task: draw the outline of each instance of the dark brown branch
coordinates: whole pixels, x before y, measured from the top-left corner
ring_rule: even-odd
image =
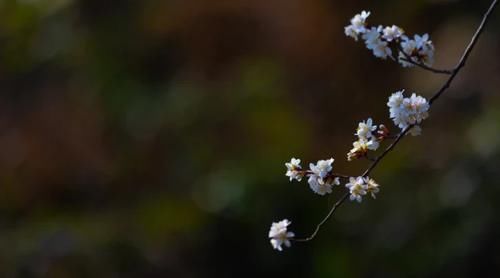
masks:
[[[481,22],[466,48],[455,68],[450,72],[450,76],[443,85],[429,100],[430,105],[442,95],[451,84],[458,73],[465,65],[466,61],[477,42],[492,12],[498,4],[498,0],[494,0],[491,4],[486,13],[484,14]],[[361,176],[365,177],[369,175],[389,152],[395,148],[396,146],[409,131],[413,126],[409,126],[399,133],[395,140],[385,149],[383,153],[374,160]],[[347,191],[332,207],[328,213],[316,227],[313,233],[309,237],[302,239],[294,239],[294,241],[305,242],[314,239],[321,227],[332,215],[348,198],[350,194]]]

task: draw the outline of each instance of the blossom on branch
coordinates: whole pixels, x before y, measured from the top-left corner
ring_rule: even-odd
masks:
[[[332,186],[340,184],[339,178],[331,176],[331,172],[333,169],[333,165],[334,160],[335,159],[331,158],[327,160],[319,160],[316,164],[310,163],[310,171],[308,181],[308,183],[312,191],[320,195],[328,194],[332,192]]]
[[[368,188],[363,177],[350,177],[349,180],[349,184],[348,182],[345,186],[349,189],[350,195],[350,200],[353,201],[355,200],[360,203],[362,200],[362,196],[366,195],[367,193],[367,188]]]
[[[357,41],[360,36],[364,41],[367,48],[372,51],[374,56],[383,59],[389,57],[396,60],[392,53],[398,54],[397,58],[400,64],[404,67],[412,67],[416,64],[421,64],[428,67],[432,65],[434,60],[434,46],[428,34],[421,35],[414,35],[413,39],[405,35],[403,29],[395,25],[383,27],[384,26],[366,26],[366,19],[370,13],[363,12],[354,16],[351,20],[351,24],[344,28],[346,36],[352,37]]]
[[[344,185],[349,191],[333,205],[328,213],[319,223],[314,231],[309,237],[301,239],[294,239],[295,234],[286,229],[292,223],[286,219],[273,223],[269,232],[270,242],[274,249],[282,251],[282,244],[290,248],[292,239],[296,241],[309,241],[314,238],[323,224],[330,218],[337,208],[345,202],[348,196],[351,201],[362,202],[364,196],[368,194],[375,199],[380,190],[379,184],[373,179],[368,176],[389,151],[393,150],[407,132],[414,136],[421,134],[421,122],[428,118],[431,103],[439,97],[450,85],[456,75],[464,65],[476,43],[489,17],[499,1],[493,0],[476,31],[461,57],[456,67],[451,70],[438,70],[430,67],[434,59],[434,46],[428,34],[421,35],[414,35],[413,39],[406,36],[401,28],[395,25],[384,27],[370,27],[366,25],[366,20],[371,13],[364,11],[354,16],[344,30],[346,35],[357,40],[361,35],[368,49],[372,50],[375,56],[384,59],[388,57],[392,58],[393,49],[398,55],[398,61],[404,67],[412,67],[416,65],[434,73],[450,74],[448,78],[440,89],[432,97],[430,102],[425,98],[414,93],[409,97],[404,97],[404,90],[393,93],[388,100],[389,114],[395,125],[402,129],[398,135],[393,135],[385,125],[376,126],[370,118],[359,123],[355,134],[358,138],[347,156],[349,161],[355,158],[366,157],[369,150],[376,150],[384,139],[395,139],[379,156],[377,156],[360,177],[355,177],[333,173],[333,158],[326,160],[320,160],[316,164],[310,163],[310,170],[302,170],[299,159],[292,158],[290,162],[285,164],[287,168],[286,176],[299,181],[307,175],[309,185],[315,193],[322,195],[332,192],[332,186],[340,184],[340,178],[348,178],[349,182]]]
[[[367,193],[371,195],[373,199],[376,199],[376,194],[380,191],[379,186],[374,180],[368,177],[366,177],[365,176],[364,181],[366,184],[366,189]]]
[[[359,35],[363,34],[366,30],[365,25],[366,27],[366,20],[370,14],[370,12],[363,11],[359,14],[356,14],[350,21],[351,24],[345,27],[344,31],[346,35],[347,36],[351,37],[357,41]]]
[[[282,245],[286,245],[284,246],[289,247],[291,246],[290,238],[291,239],[295,236],[293,232],[288,231],[287,228],[291,223],[289,220],[285,219],[284,220],[277,222],[273,222],[270,229],[269,234],[270,242],[274,249],[279,250],[277,251],[282,251]]]
[[[379,58],[385,59],[393,54],[389,46],[387,41],[382,40],[381,31],[382,33],[382,26],[377,27],[371,27],[368,31],[364,33],[362,37],[365,41],[366,47],[372,51],[374,55]]]
[[[335,159],[331,158],[327,160],[320,160],[315,164],[311,163],[309,164],[311,172],[315,175],[321,178],[323,178],[327,176],[330,171],[332,171],[333,167],[332,165]]]
[[[404,67],[412,67],[416,64],[413,63],[421,63],[428,66],[432,66],[434,59],[434,47],[433,43],[429,39],[429,35],[427,34],[421,35],[423,36],[415,35],[413,40],[405,36],[402,37],[402,41],[400,45],[401,50],[398,57],[400,64]],[[412,62],[408,61],[409,58]]]
[[[369,117],[367,120],[359,123],[355,133],[358,137],[358,140],[353,142],[353,148],[348,152],[347,157],[348,161],[362,157],[366,156],[369,150],[374,151],[379,148],[379,141],[386,137],[380,136],[376,137],[373,133],[375,132],[380,135],[376,125],[373,124],[373,120]],[[382,124],[381,127],[384,127],[383,133],[388,132],[388,130]]]
[[[289,163],[285,163],[285,165],[287,168],[286,177],[287,175],[290,179],[291,182],[294,178],[295,179],[300,182],[304,175],[304,173],[300,165],[301,160],[300,159],[292,158],[290,162]]]
[[[390,118],[393,119],[394,124],[403,130],[404,129],[411,125],[417,125],[427,118],[429,114],[428,111],[430,106],[427,100],[423,97],[419,96],[414,93],[409,98],[405,98],[403,94],[404,90],[402,90],[394,93],[389,97],[387,105],[389,108]],[[415,136],[420,134],[421,129],[418,126],[414,131],[412,127],[411,134]]]
[[[395,25],[391,25],[393,26],[388,26],[383,29],[383,34],[382,36],[386,41],[391,42],[391,41],[399,39],[404,33],[403,29]]]
[[[356,131],[356,135],[360,138],[368,139],[372,137],[374,135],[371,133],[377,129],[377,126],[372,124],[374,123],[373,122],[371,118],[369,118],[365,121],[363,121],[358,124],[358,127]]]

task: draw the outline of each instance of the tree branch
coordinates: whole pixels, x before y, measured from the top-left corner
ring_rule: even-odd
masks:
[[[492,12],[498,4],[498,0],[493,0],[485,14],[484,14],[481,22],[462,55],[458,63],[452,71],[437,70],[430,68],[426,69],[438,73],[443,73],[450,74],[450,76],[442,86],[429,100],[429,105],[432,106],[433,102],[439,98],[450,86],[452,82],[461,69],[465,66],[466,62],[484,29],[484,28],[488,21]],[[394,141],[385,149],[383,153],[376,158],[363,173],[362,176],[365,177],[369,175],[389,152],[394,149],[397,145],[413,126],[412,124],[399,133]],[[316,227],[312,234],[309,237],[301,239],[294,239],[294,241],[303,242],[309,241],[315,238],[321,227],[348,198],[351,193],[346,192],[332,207],[327,214]],[[422,66],[418,64],[416,66]]]

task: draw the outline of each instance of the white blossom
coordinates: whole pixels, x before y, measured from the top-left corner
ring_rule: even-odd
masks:
[[[414,37],[414,39],[418,48],[421,48],[425,46],[430,42],[429,39],[429,35],[427,34],[425,34],[421,36],[417,34],[415,34]]]
[[[332,187],[335,185],[341,184],[338,177],[332,178],[327,178],[325,179],[313,174],[309,176],[308,183],[312,191],[320,195],[324,195],[332,193]]]
[[[366,47],[372,51],[374,55],[375,56],[379,58],[386,59],[387,57],[392,55],[392,52],[387,42],[382,40],[381,37],[382,26],[377,26],[379,27],[373,27],[371,28],[366,32],[362,36],[365,41]]]
[[[430,107],[428,101],[424,98],[413,93],[410,98],[404,98],[403,91],[398,91],[390,96],[387,104],[389,108],[390,118],[393,119],[394,124],[398,126],[399,128],[404,129],[410,125],[418,125],[429,116],[428,111]],[[413,135],[419,134],[420,130],[416,129],[413,133]]]
[[[417,45],[416,41],[412,40],[405,36],[402,37],[403,41],[400,43],[401,49],[402,47],[403,52],[399,51],[399,60],[400,64],[404,67],[412,67],[415,65],[414,64],[405,60],[409,57],[412,61],[417,62],[418,62],[418,58],[414,56],[418,53],[417,49]]]
[[[429,34],[425,34],[421,37],[415,34],[415,39],[419,48],[419,55],[421,62],[429,66],[433,65],[434,59],[434,53],[435,49],[433,43],[429,39]]]
[[[403,51],[404,52],[399,52],[399,58],[400,64],[404,67],[411,67],[415,66],[410,62],[404,60],[409,56],[412,61],[418,63],[422,63],[428,66],[432,65],[434,61],[434,47],[433,43],[429,39],[429,34],[425,34],[421,36],[415,34],[413,40],[405,36],[402,36],[402,41],[400,45]]]
[[[367,142],[366,145],[368,150],[372,150],[373,151],[377,150],[379,146],[379,142],[375,139],[377,138],[373,138]]]
[[[360,177],[354,178],[356,177],[350,177],[349,180],[349,184],[348,182],[345,186],[349,189],[350,195],[350,199],[351,201],[356,200],[357,202],[361,202],[362,200],[362,196],[366,195],[367,193],[367,187],[368,187],[363,178],[364,177]]]
[[[363,156],[367,154],[368,148],[367,144],[368,142],[364,139],[360,139],[358,140],[353,142],[353,148],[348,152],[347,157],[348,161],[352,161],[352,160]]]
[[[325,178],[333,168],[332,164],[334,160],[335,159],[331,158],[327,160],[319,160],[316,165],[312,163],[310,163],[310,169],[313,174],[321,178]]]
[[[360,33],[365,31],[366,19],[369,17],[370,13],[369,11],[363,11],[359,14],[357,14],[350,20],[351,24],[355,29],[358,33]]]
[[[374,123],[373,122],[371,118],[369,118],[365,121],[363,121],[358,124],[358,126],[355,136],[356,134],[359,138],[368,139],[370,138],[374,135],[371,133],[377,129],[377,126],[372,124]]]
[[[403,35],[403,30],[399,27],[395,25],[391,25],[393,26],[388,26],[383,29],[383,36],[382,36],[385,40],[390,42],[399,38]]]
[[[357,41],[359,35],[364,33],[366,30],[366,20],[369,16],[371,12],[363,11],[359,14],[356,14],[350,21],[351,24],[345,27],[344,28],[345,35],[353,38]]]
[[[376,199],[376,194],[380,191],[379,186],[380,185],[376,183],[376,181],[368,177],[366,177],[365,176],[364,181],[366,185],[366,192],[371,195],[373,199]]]
[[[287,227],[292,223],[289,220],[285,219],[284,220],[277,222],[273,222],[270,229],[269,234],[270,242],[274,249],[279,250],[277,251],[282,251],[282,245],[285,245],[286,247],[290,247],[291,245],[290,239],[294,237],[295,236],[293,232],[291,232],[287,231]]]
[[[373,46],[379,42],[377,41],[380,41],[381,34],[379,33],[382,31],[382,27],[380,26],[376,27],[372,27],[365,32],[362,36],[362,37],[365,41],[365,43],[368,49],[373,49]]]
[[[344,32],[346,36],[351,37],[356,41],[358,41],[358,37],[359,33],[358,33],[353,25],[349,25],[344,27]]]
[[[319,160],[316,164],[310,163],[310,172],[308,180],[308,183],[311,189],[314,192],[320,195],[328,194],[332,192],[332,186],[340,184],[338,178],[334,178],[328,175],[334,169],[332,165],[335,159],[331,158],[327,160]]]
[[[353,148],[348,152],[347,157],[348,161],[352,161],[353,159],[365,156],[369,149],[373,151],[377,150],[379,146],[379,142],[377,137],[373,134],[377,129],[377,125],[373,123],[373,119],[369,118],[365,121],[359,122],[356,131],[355,135],[358,135],[358,140],[353,142]]]
[[[290,179],[291,182],[294,178],[295,179],[300,182],[304,175],[304,173],[302,170],[301,172],[302,168],[300,165],[301,160],[300,159],[292,158],[290,162],[289,163],[285,163],[285,165],[287,168],[286,177],[287,175]]]
[[[410,98],[409,106],[406,108],[411,112],[410,119],[410,123],[413,124],[418,124],[422,121],[428,117],[428,111],[430,107],[429,103],[428,102],[424,97],[416,95],[417,94],[413,93]]]
[[[373,137],[369,140],[362,138],[358,140],[353,142],[353,148],[348,152],[347,157],[348,161],[352,161],[354,159],[365,156],[367,154],[368,150],[370,150],[374,151],[378,149],[379,145],[379,141],[374,137]]]
[[[388,57],[392,57],[392,51],[389,46],[388,48],[388,43],[380,40],[375,46],[372,50],[372,51],[374,55],[375,56],[379,58],[385,59]]]

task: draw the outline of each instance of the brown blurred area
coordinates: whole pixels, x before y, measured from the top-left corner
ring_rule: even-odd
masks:
[[[360,10],[371,10],[370,24],[399,25],[409,34],[429,33],[436,46],[436,68],[452,68],[480,21],[490,1],[420,0],[416,1],[256,0],[209,1],[197,0],[140,1],[54,0],[0,0],[0,247],[0,277],[258,277],[277,276],[300,277],[449,277],[494,276],[500,268],[497,213],[500,188],[498,167],[500,160],[500,45],[499,41],[500,11],[496,11],[468,63],[450,89],[433,107],[420,137],[408,138],[373,173],[382,188],[378,199],[343,206],[314,241],[277,253],[269,244],[267,234],[270,223],[288,217],[296,234],[307,235],[344,190],[339,186],[331,196],[321,197],[312,193],[306,183],[288,183],[284,163],[292,157],[300,157],[304,163],[334,157],[336,171],[356,176],[369,163],[365,161],[347,162],[345,157],[352,144],[356,123],[369,117],[394,129],[388,117],[387,96],[400,88],[430,97],[446,78],[418,69],[403,69],[394,62],[376,59],[362,44],[344,36],[343,28]]]

